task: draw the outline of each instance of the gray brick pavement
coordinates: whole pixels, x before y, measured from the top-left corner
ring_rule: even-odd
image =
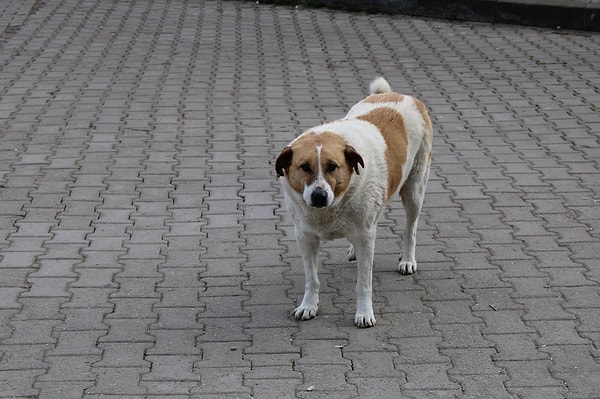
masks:
[[[600,40],[598,34],[440,21],[397,16],[359,14],[232,1],[154,1],[150,2],[86,1],[39,2],[31,1],[3,2],[0,11],[0,366],[0,398],[462,398],[597,398],[600,378],[600,271],[599,88]],[[399,200],[392,203],[380,225],[374,279],[377,328],[358,330],[352,325],[354,268],[345,261],[345,242],[332,242],[323,247],[321,314],[314,320],[300,324],[288,316],[304,290],[301,260],[271,163],[281,148],[302,129],[340,115],[365,94],[370,78],[384,74],[396,90],[421,97],[430,107],[436,129],[434,163],[419,234],[419,273],[406,277],[395,272],[403,214]]]

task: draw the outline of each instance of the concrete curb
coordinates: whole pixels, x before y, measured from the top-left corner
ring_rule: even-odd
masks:
[[[493,0],[349,0],[260,0],[264,3],[270,3],[333,8],[354,11],[393,13],[449,19],[493,23],[516,24],[558,29],[566,29],[596,31],[600,31],[600,1],[596,0],[515,0],[509,1]]]

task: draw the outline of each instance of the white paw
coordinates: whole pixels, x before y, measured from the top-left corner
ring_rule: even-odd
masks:
[[[308,320],[314,318],[317,314],[318,310],[318,306],[302,306],[302,305],[298,307],[292,312],[293,317],[297,320],[303,320],[301,321]]]
[[[376,320],[374,315],[371,311],[371,313],[357,313],[355,317],[355,324],[357,327],[364,328],[372,327],[376,324]]]
[[[413,260],[411,261],[405,261],[402,259],[398,265],[398,269],[399,273],[405,275],[409,275],[415,273],[417,269],[417,262]]]
[[[355,251],[353,245],[350,245],[347,252],[347,257],[348,261],[353,262],[351,261],[356,261],[356,256]]]

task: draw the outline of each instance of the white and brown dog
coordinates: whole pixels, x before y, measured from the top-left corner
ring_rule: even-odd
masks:
[[[377,78],[370,84],[371,95],[354,105],[344,118],[307,130],[283,149],[276,161],[276,170],[284,189],[287,205],[295,226],[296,236],[304,263],[305,291],[302,303],[292,313],[297,320],[307,320],[316,316],[319,302],[318,255],[320,241],[346,237],[351,243],[348,253],[348,260],[357,260],[356,310],[355,324],[360,327],[372,327],[376,322],[372,306],[372,273],[377,221],[382,211],[391,197],[399,191],[407,217],[403,245],[403,252],[399,265],[399,273],[412,275],[416,270],[415,251],[417,224],[422,205],[431,163],[432,143],[432,125],[426,109],[422,102],[412,97],[395,93],[384,78]]]

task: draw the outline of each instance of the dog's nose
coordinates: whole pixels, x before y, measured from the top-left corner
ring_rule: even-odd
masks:
[[[311,205],[318,208],[325,207],[327,204],[328,197],[326,191],[320,188],[316,188],[311,194]]]

